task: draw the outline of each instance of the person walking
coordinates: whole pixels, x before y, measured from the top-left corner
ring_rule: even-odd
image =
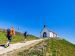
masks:
[[[26,42],[27,36],[27,32],[24,32],[24,38]]]
[[[15,31],[13,27],[10,28],[12,29],[7,29],[7,35],[6,36],[8,40],[5,46],[6,49],[9,45],[10,47],[10,43],[12,39],[12,36],[15,35]]]

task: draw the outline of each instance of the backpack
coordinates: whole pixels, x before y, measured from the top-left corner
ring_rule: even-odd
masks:
[[[10,28],[10,33],[11,35],[15,35],[15,32],[13,28],[11,30]]]
[[[7,36],[11,35],[10,34],[10,31],[12,30],[8,29],[7,30]]]

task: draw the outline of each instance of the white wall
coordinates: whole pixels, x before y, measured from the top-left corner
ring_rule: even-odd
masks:
[[[50,37],[54,37],[53,32],[50,32]]]
[[[57,34],[54,34],[54,37],[57,37]]]
[[[50,32],[50,37],[57,37],[57,34],[56,34],[52,32]]]

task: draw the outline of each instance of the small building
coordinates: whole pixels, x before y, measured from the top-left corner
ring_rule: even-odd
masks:
[[[54,37],[52,38],[57,37],[57,34],[55,32],[51,31],[44,25],[43,30],[41,32],[40,37],[46,38],[47,37]]]

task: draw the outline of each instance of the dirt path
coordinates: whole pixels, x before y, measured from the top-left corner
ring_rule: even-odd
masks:
[[[9,56],[11,55],[12,56],[10,53],[12,52],[13,55],[14,52],[12,51],[16,51],[16,52],[21,50],[19,49],[26,48],[24,49],[29,48],[31,47],[29,46],[33,46],[37,44],[43,40],[44,39],[39,39],[37,40],[28,41],[24,43],[20,43],[12,44],[7,48],[1,47],[0,45],[0,56],[8,56],[9,53],[10,55]]]

